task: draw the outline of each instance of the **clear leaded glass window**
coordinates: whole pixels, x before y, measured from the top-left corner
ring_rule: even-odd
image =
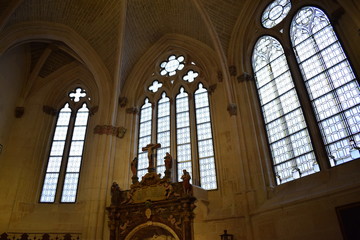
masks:
[[[275,26],[281,22],[287,15],[291,8],[291,4],[290,0],[275,0],[268,5],[264,11],[262,15],[262,19],[261,19],[263,27],[267,28],[271,28]]]
[[[164,91],[161,98],[158,102],[157,123],[157,143],[161,143],[161,147],[157,150],[157,155],[158,153],[159,157],[157,160],[157,171],[163,173],[164,173],[165,169],[164,159],[163,158],[166,154],[166,152],[170,152],[170,99],[167,97],[165,92]]]
[[[70,118],[72,111],[69,107],[68,102],[60,111],[58,116],[58,120],[55,129],[55,133],[54,135],[47,167],[41,197],[40,202],[54,202],[56,193],[62,160],[64,152],[64,147],[66,142],[67,134],[69,126]]]
[[[89,111],[85,103],[84,103],[78,111],[76,115],[75,120],[72,136],[72,139],[70,145],[70,149],[66,169],[64,184],[62,193],[61,202],[75,202],[78,184],[78,182],[82,157],[86,132],[89,113]]]
[[[139,131],[138,142],[138,175],[141,176],[145,175],[147,171],[148,164],[148,160],[147,153],[142,151],[143,146],[144,147],[152,141],[151,134],[152,136],[152,104],[150,103],[148,98],[146,98],[144,103],[141,108],[140,115]]]
[[[323,11],[315,7],[308,6],[299,10],[292,20],[290,31],[293,48],[299,64],[316,117],[329,158],[331,166],[337,165],[359,157],[359,151],[354,148],[360,144],[360,95],[359,84],[328,18]]]
[[[290,181],[300,177],[314,173],[317,165],[307,127],[297,94],[282,46],[276,39],[270,36],[263,36],[257,42],[254,48],[252,60],[253,69],[255,73],[256,83],[261,105],[269,143],[273,161],[274,170],[278,184]]]
[[[59,112],[56,124],[50,151],[40,199],[40,202],[47,203],[55,202],[57,194],[61,192],[61,202],[75,202],[76,200],[79,177],[85,138],[89,113],[89,111],[86,103],[81,104],[80,99],[86,96],[85,90],[78,88],[75,91],[69,94],[71,101],[65,104],[63,108]],[[77,109],[75,107],[80,105],[81,107]]]
[[[213,189],[217,188],[216,176],[215,161],[214,157],[213,140],[211,126],[210,108],[209,104],[208,93],[201,83],[200,83],[198,88],[195,92],[195,107],[196,115],[197,141],[198,146],[199,158],[200,174],[201,186],[206,189]]]
[[[176,133],[177,139],[176,143],[177,147],[178,176],[178,181],[181,181],[181,177],[183,169],[187,169],[187,170],[192,176],[192,159],[190,127],[190,116],[189,101],[188,94],[184,90],[184,88],[180,88],[180,93],[176,97]]]
[[[215,161],[210,113],[210,104],[207,90],[198,78],[201,69],[193,62],[187,63],[184,55],[176,55],[172,54],[164,61],[160,65],[159,74],[151,74],[157,78],[148,84],[145,101],[140,110],[138,157],[138,178],[146,174],[148,165],[147,152],[143,152],[142,148],[151,143],[160,143],[161,147],[156,150],[156,172],[163,175],[165,170],[164,162],[164,158],[167,152],[171,154],[174,160],[172,171],[173,180],[181,181],[181,178],[184,168],[192,175],[192,182],[208,190],[217,188]]]
[[[160,65],[161,69],[160,75],[165,75],[172,76],[176,74],[176,71],[181,70],[184,68],[184,56],[181,56],[181,55],[177,57],[174,55],[170,55],[167,61],[163,61]]]

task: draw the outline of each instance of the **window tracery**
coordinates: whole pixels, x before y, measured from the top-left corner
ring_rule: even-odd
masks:
[[[274,174],[277,184],[289,181],[320,171],[319,161],[316,156],[321,156],[322,149],[314,149],[311,139],[319,130],[328,156],[327,161],[331,167],[359,158],[360,128],[360,89],[359,84],[344,51],[326,14],[319,8],[312,6],[301,7],[293,16],[287,16],[292,2],[283,0],[275,0],[268,5],[263,13],[261,23],[267,30],[269,34],[261,36],[253,49],[252,65],[255,77],[257,90],[262,111],[273,163]],[[275,39],[271,34],[278,35],[270,29],[286,18],[291,18],[288,34],[289,33],[294,55],[284,53],[282,40]],[[288,64],[288,58],[296,58],[301,75],[296,77],[297,84],[294,84],[292,72]],[[304,115],[302,108],[302,103],[308,103],[313,107],[314,118]],[[305,85],[304,90],[297,88],[301,80]],[[285,35],[285,30],[280,32]],[[308,128],[308,122],[312,127]]]
[[[141,107],[139,119],[138,162],[138,176],[141,177],[147,172],[147,154],[141,151],[143,147],[152,142],[160,143],[161,147],[157,151],[156,169],[157,173],[163,174],[165,170],[164,161],[164,157],[168,151],[173,157],[175,162],[173,170],[174,180],[181,181],[181,176],[184,169],[192,174],[193,183],[199,185],[207,190],[217,188],[216,178],[215,157],[213,146],[213,140],[211,127],[210,106],[207,90],[205,86],[200,67],[193,61],[187,61],[186,56],[182,54],[170,54],[167,58],[167,60],[160,63],[158,74],[152,74],[147,89],[145,89],[145,99]]]
[[[315,114],[329,158],[331,166],[335,166],[353,160],[351,152],[353,148],[360,144],[360,88],[354,73],[337,37],[327,17],[324,12],[317,8],[308,6],[300,9],[294,17],[291,25],[290,32],[291,39],[295,54],[300,67]]]
[[[263,27],[267,28],[271,28],[275,26],[281,22],[287,15],[291,8],[291,4],[290,0],[276,0],[272,2],[271,2],[265,9],[262,15],[262,19],[261,19]]]
[[[65,103],[63,108],[59,112],[55,128],[50,151],[43,184],[40,198],[40,202],[45,203],[54,203],[60,194],[60,202],[75,202],[76,200],[81,165],[86,133],[89,114],[89,110],[85,90],[81,88],[77,88],[68,94],[69,100]]]
[[[255,45],[253,56],[253,67],[255,74],[256,83],[262,108],[264,119],[273,160],[273,165],[276,178],[278,184],[286,182],[315,172],[313,163],[316,163],[316,161],[307,126],[295,88],[283,49],[280,43],[274,38],[270,36],[262,36]]]

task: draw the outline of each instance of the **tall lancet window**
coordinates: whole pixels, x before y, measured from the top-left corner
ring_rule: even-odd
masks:
[[[216,176],[214,147],[213,140],[211,122],[210,112],[210,108],[207,90],[202,86],[204,85],[200,83],[197,90],[195,92],[195,103],[196,119],[197,141],[199,158],[200,176],[201,186],[206,189],[213,189],[217,188]]]
[[[145,92],[145,102],[141,107],[139,119],[138,162],[138,168],[137,175],[140,178],[146,174],[149,165],[147,153],[141,150],[151,143],[158,143],[162,146],[156,149],[155,169],[158,174],[165,175],[165,169],[164,158],[168,152],[172,156],[173,162],[171,172],[171,177],[173,181],[180,181],[184,170],[190,173],[192,183],[208,190],[216,189],[217,185],[214,148],[212,128],[210,100],[205,81],[203,76],[201,76],[201,68],[193,61],[188,61],[186,56],[173,54],[168,56],[157,66],[158,72],[152,73]],[[201,82],[199,77],[202,77]]]
[[[309,6],[302,8],[297,12],[292,21],[290,31],[291,40],[296,57],[309,95],[329,158],[331,166],[335,166],[352,160],[360,157],[358,147],[360,143],[360,93],[359,84],[339,41],[328,18],[323,11],[315,7]]]
[[[159,158],[157,158],[157,172],[162,173],[164,173],[165,169],[164,162],[164,158],[163,158],[166,154],[166,152],[170,152],[170,99],[167,97],[165,92],[163,92],[161,98],[158,102],[158,106],[157,111],[158,109],[157,118],[157,143],[161,143],[161,146],[157,151]]]
[[[305,121],[298,97],[282,46],[276,39],[270,36],[263,36],[257,42],[254,48],[252,63],[255,74],[256,83],[261,105],[273,162],[274,171],[278,184],[293,180],[309,174],[314,173],[314,166],[317,165],[306,122]]]
[[[47,165],[42,189],[41,193],[40,202],[45,203],[52,203],[60,199],[60,202],[71,203],[76,201],[82,158],[89,115],[88,106],[85,89],[77,88],[69,94],[70,100],[66,102],[58,114]]]
[[[144,147],[152,141],[152,104],[150,103],[148,98],[146,98],[144,103],[141,108],[140,115],[139,127],[138,146],[138,176],[144,176],[147,171],[148,164],[148,160],[147,153],[142,151],[143,146]]]
[[[176,149],[177,151],[178,173],[178,180],[181,181],[182,170],[185,169],[192,175],[192,159],[190,126],[189,101],[188,94],[185,92],[183,87],[181,87],[180,92],[176,97],[176,133],[177,139],[176,143],[177,145]]]

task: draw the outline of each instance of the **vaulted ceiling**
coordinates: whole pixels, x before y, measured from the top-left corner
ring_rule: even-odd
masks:
[[[27,0],[1,0],[0,5],[0,31],[4,31],[12,26],[26,22],[43,22],[60,24],[71,28],[93,47],[112,77],[115,73],[116,65],[120,62],[121,79],[126,79],[136,63],[147,50],[163,36],[167,34],[180,34],[197,40],[226,56],[234,27],[242,14],[247,11],[246,5],[251,0],[126,0]],[[43,68],[39,73],[40,77],[47,75],[64,65],[76,60],[70,49],[57,47],[47,58]],[[32,43],[30,47],[33,64],[37,62],[42,49],[48,47],[43,43]]]

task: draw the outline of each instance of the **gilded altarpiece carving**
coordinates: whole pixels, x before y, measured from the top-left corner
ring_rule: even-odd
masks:
[[[112,203],[110,207],[107,207],[109,221],[110,235],[110,240],[141,240],[152,239],[171,240],[175,239],[182,240],[189,240],[193,239],[193,221],[194,215],[193,211],[195,207],[194,203],[196,199],[186,185],[181,182],[172,183],[168,177],[160,178],[160,176],[153,171],[149,171],[140,182],[136,181],[132,184],[130,190],[121,191],[116,183],[113,183],[112,190]]]

